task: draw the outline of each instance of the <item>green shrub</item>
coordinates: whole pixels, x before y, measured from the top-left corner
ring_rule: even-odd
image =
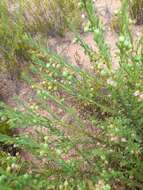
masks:
[[[25,77],[33,89],[36,94],[35,101],[29,105],[29,103],[18,101],[19,105],[23,108],[21,113],[18,109],[13,110],[4,104],[5,112],[1,113],[9,119],[9,125],[13,128],[22,128],[29,129],[33,128],[33,134],[31,135],[24,132],[16,137],[10,137],[0,134],[0,142],[10,142],[24,150],[32,156],[30,161],[22,161],[17,158],[9,163],[5,171],[0,167],[1,178],[0,179],[0,185],[5,189],[33,189],[37,190],[48,189],[61,189],[66,190],[70,189],[93,190],[106,190],[122,188],[128,190],[141,190],[143,186],[143,165],[142,160],[143,156],[142,141],[143,133],[142,124],[143,88],[142,75],[143,67],[142,63],[143,59],[143,37],[137,45],[134,41],[129,28],[129,5],[127,0],[124,0],[120,11],[121,25],[119,37],[117,45],[118,49],[117,59],[119,66],[115,71],[109,49],[104,37],[104,30],[96,12],[94,9],[92,0],[87,1],[83,0],[80,3],[80,7],[86,11],[90,26],[90,30],[93,34],[94,40],[97,48],[95,52],[78,34],[75,39],[83,48],[86,55],[90,58],[91,64],[91,71],[85,70],[73,65],[54,53],[38,44],[33,40],[29,38],[29,42],[33,49],[30,56],[32,61],[31,68],[32,72],[37,76],[38,82],[29,76]],[[84,110],[84,116],[78,112]],[[88,109],[91,112],[87,113]],[[7,165],[7,158],[5,162]]]

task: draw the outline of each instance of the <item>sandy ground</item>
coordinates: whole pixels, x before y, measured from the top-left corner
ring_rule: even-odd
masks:
[[[116,47],[116,43],[118,38],[118,34],[115,31],[111,30],[111,23],[114,16],[114,14],[120,7],[120,0],[96,0],[95,3],[95,7],[97,8],[98,14],[99,14],[105,28],[105,37],[111,51],[113,62],[113,66],[116,67],[118,66],[115,56],[117,48]],[[74,37],[71,33],[67,33],[65,37],[65,38],[56,37],[58,38],[49,38],[48,42],[47,42],[50,47],[55,51],[66,58],[68,58],[73,64],[77,64],[77,63],[83,67],[88,68],[90,67],[90,63],[88,57],[84,54],[83,49],[79,46],[81,45],[75,44],[73,42]],[[91,33],[83,33],[85,34],[81,34],[81,36],[87,43],[89,45],[94,49],[95,49],[95,43],[93,39],[93,37]],[[132,30],[136,40],[139,39],[140,34],[141,36],[141,31],[143,31],[143,26],[133,26]]]

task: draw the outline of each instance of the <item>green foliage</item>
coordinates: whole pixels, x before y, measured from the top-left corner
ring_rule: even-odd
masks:
[[[0,73],[9,73],[12,78],[16,78],[17,77],[19,73],[19,69],[22,64],[23,60],[23,59],[27,58],[27,53],[28,48],[25,43],[26,35],[25,35],[23,26],[22,17],[19,9],[13,16],[11,13],[10,13],[8,5],[9,5],[7,0],[5,0],[0,2],[0,48],[1,62],[0,69]]]
[[[8,125],[7,120],[6,122],[4,117],[2,117],[0,123],[0,133],[8,135],[9,133],[10,135],[10,126]]]
[[[143,40],[142,36],[137,45],[133,39],[129,26],[128,1],[124,0],[120,12],[120,31],[117,46],[118,50],[117,54],[118,68],[115,70],[113,65],[110,51],[104,37],[104,30],[91,0],[87,1],[81,0],[80,5],[81,9],[87,14],[90,30],[93,34],[94,39],[96,46],[96,51],[91,48],[78,34],[75,41],[79,43],[90,60],[91,66],[90,70],[82,69],[68,62],[55,53],[44,47],[31,38],[27,39],[27,46],[31,47],[29,52],[31,63],[30,67],[33,74],[32,76],[24,76],[27,81],[35,93],[34,101],[30,103],[17,100],[20,109],[13,109],[5,105],[0,117],[9,118],[8,123],[12,129],[25,129],[21,134],[16,137],[12,137],[2,133],[0,135],[0,142],[13,144],[30,155],[29,160],[24,161],[18,154],[14,157],[5,153],[2,157],[3,166],[0,167],[0,185],[5,189],[33,189],[37,190],[59,189],[66,190],[70,189],[87,190],[106,190],[123,188],[128,190],[141,190],[143,186],[143,151],[142,147],[143,143],[143,121],[142,117],[143,113],[143,67],[142,63],[143,59]],[[27,134],[26,130],[32,130],[32,134]]]

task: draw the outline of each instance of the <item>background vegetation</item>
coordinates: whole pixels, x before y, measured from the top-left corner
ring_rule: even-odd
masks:
[[[130,3],[130,9],[132,17],[133,18],[134,18],[137,24],[143,24],[143,13],[142,9],[143,5],[143,1],[141,0],[131,0]]]

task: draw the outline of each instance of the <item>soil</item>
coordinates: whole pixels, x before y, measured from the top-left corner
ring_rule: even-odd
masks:
[[[111,51],[112,56],[113,66],[115,69],[118,65],[116,58],[116,52],[117,50],[116,43],[118,39],[118,33],[112,29],[112,20],[114,20],[114,15],[117,10],[119,10],[120,6],[120,0],[97,0],[95,1],[95,5],[97,8],[98,14],[99,14],[105,28],[105,38],[109,47]],[[47,40],[47,45],[54,51],[55,51],[61,55],[66,58],[73,64],[89,69],[91,65],[89,60],[87,56],[84,54],[83,50],[80,45],[73,43],[74,35],[71,33],[67,33],[64,38],[56,37],[57,38],[52,38],[52,37]],[[81,36],[87,43],[89,45],[94,49],[95,49],[95,42],[94,42],[92,33],[88,32],[90,33],[82,33]],[[143,30],[143,26],[135,25],[133,25],[132,30],[135,40],[138,40]]]

